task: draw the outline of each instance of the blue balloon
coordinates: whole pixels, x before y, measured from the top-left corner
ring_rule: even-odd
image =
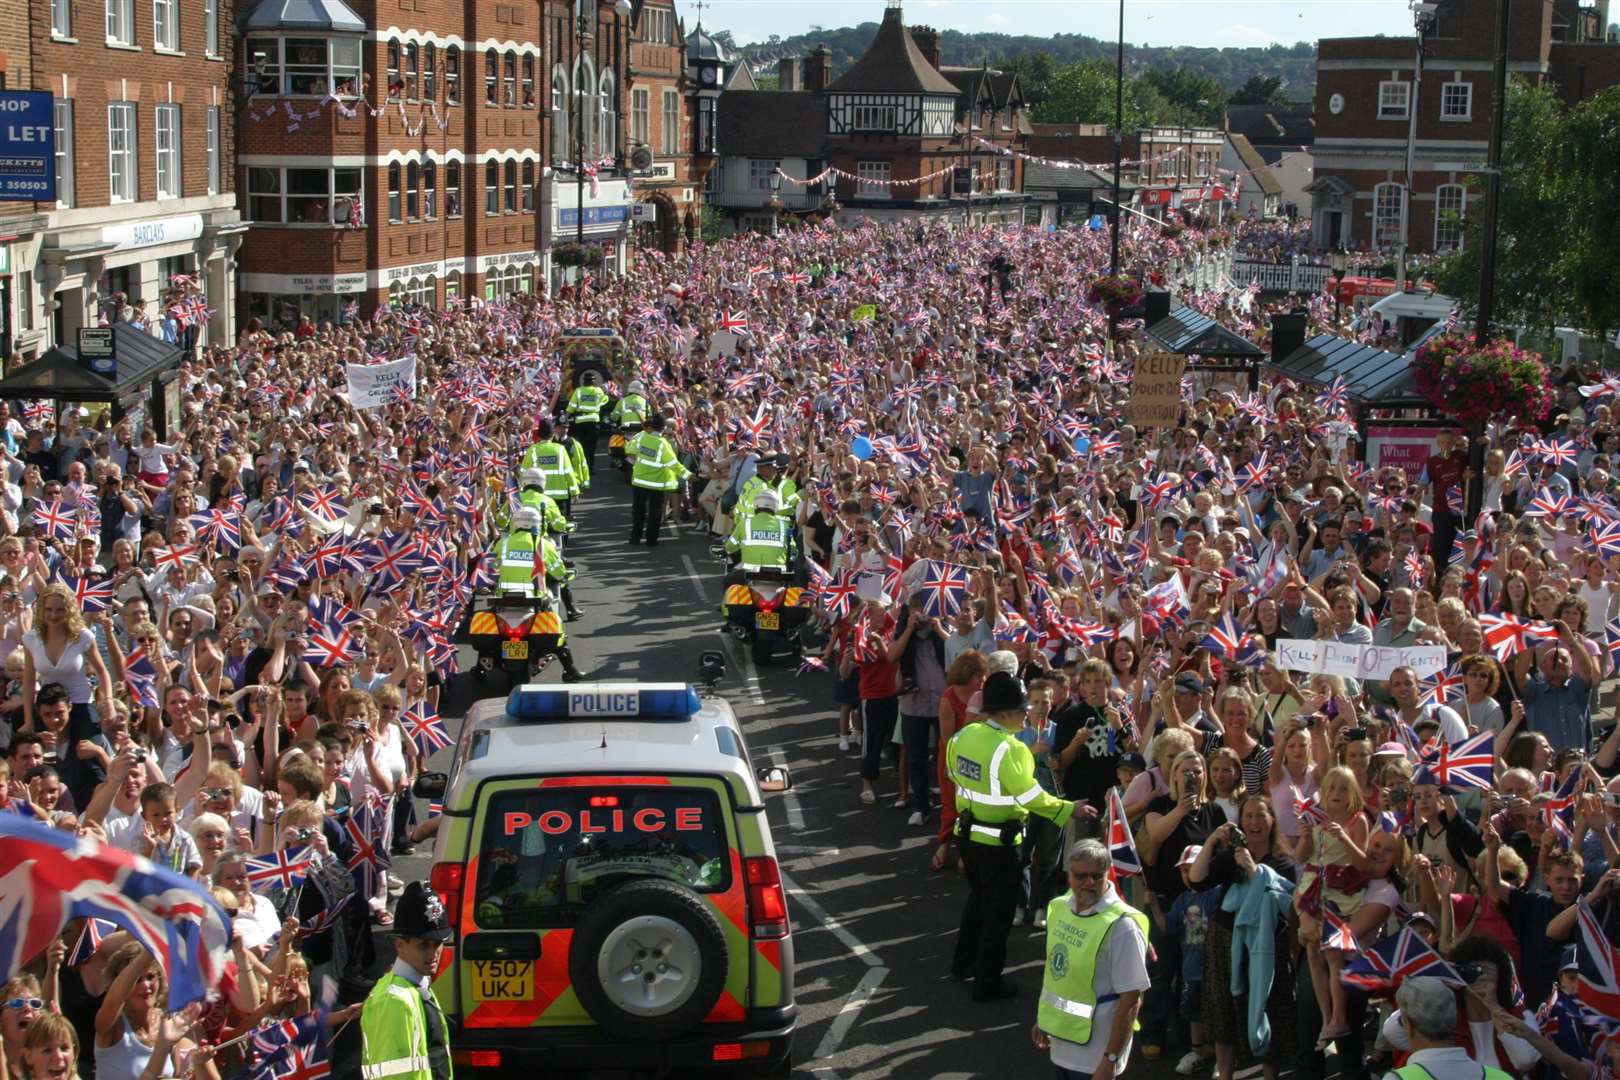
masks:
[[[1091,445],[1091,441],[1085,436],[1081,435],[1076,437],[1073,443],[1075,451],[1079,454],[1084,455],[1089,452]]]
[[[865,461],[871,458],[874,450],[872,442],[864,436],[857,436],[852,439],[850,446],[851,453],[859,460]]]

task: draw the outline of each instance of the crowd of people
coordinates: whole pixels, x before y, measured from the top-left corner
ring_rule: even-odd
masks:
[[[1072,846],[1121,824],[1134,834],[1145,872],[1117,888],[1148,916],[1140,1056],[1229,1076],[1251,1060],[1321,1076],[1332,1048],[1346,1076],[1418,1046],[1397,1023],[1367,1045],[1369,995],[1338,977],[1351,955],[1416,926],[1464,973],[1474,1059],[1523,1076],[1557,1060],[1521,1029],[1574,991],[1560,943],[1578,943],[1577,900],[1615,937],[1620,737],[1593,724],[1620,584],[1620,562],[1592,536],[1607,518],[1619,421],[1583,372],[1567,372],[1559,412],[1534,429],[1493,428],[1482,475],[1448,435],[1415,474],[1359,460],[1344,397],[1267,378],[1258,389],[1191,365],[1176,427],[1138,431],[1126,421],[1140,323],[1086,299],[1107,264],[1107,233],[871,225],[742,236],[669,258],[646,251],[627,272],[563,297],[386,308],[339,325],[247,326],[235,345],[206,347],[181,365],[181,424],[160,440],[151,417],[0,406],[0,619],[4,809],[142,856],[206,885],[232,920],[231,959],[215,996],[178,1014],[163,1009],[164,970],[129,934],[76,922],[0,991],[6,1077],[233,1075],[252,1064],[252,1031],[317,1008],[333,1031],[351,1019],[375,972],[374,931],[391,927],[389,862],[436,827],[407,792],[436,740],[438,697],[458,673],[453,636],[508,530],[534,527],[520,476],[542,418],[567,412],[553,345],[572,326],[612,327],[629,343],[648,464],[632,541],[657,542],[659,506],[708,525],[717,547],[739,557],[779,522],[781,567],[809,584],[817,616],[804,677],[828,679],[864,804],[889,804],[935,836],[934,870],[956,872],[958,817],[946,745],[987,714],[986,691],[1034,757],[1041,794],[1073,810],[1035,821],[1018,841],[1011,922],[1044,928]],[[1447,667],[1359,681],[1289,669],[1279,641],[1442,647]],[[1196,224],[1173,235],[1132,227],[1121,272],[1173,289],[1188,266],[1222,254]],[[416,391],[363,411],[348,401],[345,365],[416,356]],[[1265,341],[1271,305],[1232,283],[1180,298],[1252,340]],[[1425,752],[1490,731],[1489,790],[1465,788],[1424,763]],[[1258,929],[1231,905],[1257,874],[1289,884],[1295,898]],[[1562,1009],[1574,1030],[1538,1028],[1574,1059],[1607,1069],[1576,1008]],[[957,970],[986,998],[1007,996],[999,966],[969,948]],[[1483,484],[1485,515],[1463,522],[1452,493]],[[1236,243],[1292,245],[1298,234],[1249,224]],[[1301,301],[1316,328],[1335,331],[1331,305]],[[597,461],[550,508],[566,515]],[[589,566],[566,570],[587,606]]]

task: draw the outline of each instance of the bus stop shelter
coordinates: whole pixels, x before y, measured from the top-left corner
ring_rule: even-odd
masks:
[[[130,414],[144,413],[162,441],[179,431],[181,420],[179,366],[185,352],[179,347],[121,322],[110,327],[114,349],[114,371],[108,375],[93,370],[74,344],[56,345],[34,361],[17,368],[0,381],[0,400],[50,400],[59,412],[64,404],[109,403],[115,423]]]

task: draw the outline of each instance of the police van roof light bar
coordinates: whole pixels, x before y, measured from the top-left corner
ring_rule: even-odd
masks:
[[[697,693],[689,683],[594,683],[562,688],[527,684],[513,689],[508,697],[508,715],[520,720],[542,722],[608,718],[683,719],[694,715],[701,707]]]

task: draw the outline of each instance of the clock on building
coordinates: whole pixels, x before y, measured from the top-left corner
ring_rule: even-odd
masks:
[[[1345,100],[1343,95],[1339,93],[1335,93],[1330,96],[1328,104],[1330,112],[1334,115],[1339,115],[1343,110],[1345,106]]]

